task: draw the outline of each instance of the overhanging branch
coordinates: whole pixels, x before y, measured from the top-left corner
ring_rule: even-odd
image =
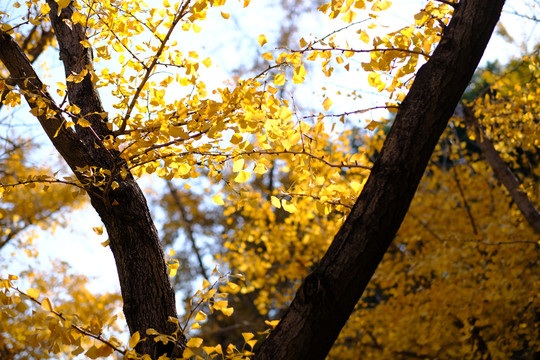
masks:
[[[502,159],[480,124],[473,111],[470,107],[463,105],[463,112],[465,123],[474,131],[477,143],[496,176],[507,190],[526,220],[538,235],[540,235],[540,214],[529,198],[526,192],[521,189],[521,185],[518,179],[507,164]]]

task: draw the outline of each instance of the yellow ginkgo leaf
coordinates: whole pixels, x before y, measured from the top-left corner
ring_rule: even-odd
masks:
[[[213,195],[212,200],[218,205],[224,205],[224,202],[221,195],[219,194],[218,194],[214,196]]]
[[[241,158],[238,158],[233,161],[233,172],[238,172],[244,168],[245,160]]]
[[[130,338],[129,343],[129,347],[131,348],[135,348],[135,347],[140,341],[140,335],[139,331],[136,331]]]
[[[77,121],[77,124],[82,127],[90,127],[91,125],[91,123],[87,120],[83,118],[82,118]]]
[[[58,5],[59,11],[62,9],[68,7],[71,2],[71,0],[55,0]]]
[[[268,42],[265,35],[264,34],[260,34],[258,38],[258,42],[261,47],[263,46]]]
[[[235,182],[239,183],[243,183],[247,182],[250,178],[252,173],[244,171],[240,171],[234,180]]]
[[[328,111],[332,104],[333,104],[331,100],[327,97],[323,102],[322,104],[326,112],[327,111]]]
[[[206,320],[207,316],[204,312],[200,311],[198,311],[195,317],[195,321],[202,321]]]
[[[209,57],[207,58],[206,59],[202,61],[203,65],[205,65],[207,68],[211,66],[212,62],[210,58]]]
[[[297,209],[295,205],[294,204],[284,200],[282,206],[284,210],[290,213],[293,213],[297,211]]]
[[[284,73],[280,73],[276,75],[274,79],[274,85],[279,86],[284,85],[285,83],[285,75]]]
[[[47,298],[45,298],[42,302],[42,308],[47,311],[53,311],[53,307],[49,299]]]
[[[230,307],[232,308],[226,308],[220,309],[222,313],[226,316],[231,316],[233,313],[234,312],[234,308]]]
[[[273,56],[271,52],[266,52],[268,53],[263,53],[262,56],[263,59],[270,61],[274,60]]]
[[[272,196],[271,197],[271,201],[272,205],[276,208],[281,208],[281,203],[280,199],[276,198],[278,197]]]
[[[195,338],[191,338],[187,343],[186,346],[192,348],[197,348],[201,346],[203,342],[203,340],[202,338],[198,338],[194,337]]]
[[[391,1],[376,1],[378,2],[374,3],[371,10],[374,11],[382,11],[388,9],[391,5],[392,4]]]
[[[40,293],[40,291],[36,289],[32,288],[28,288],[26,292],[27,295],[32,298],[37,299]]]

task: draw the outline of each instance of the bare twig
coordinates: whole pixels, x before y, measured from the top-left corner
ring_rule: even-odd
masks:
[[[474,235],[478,235],[478,232],[475,221],[473,216],[468,202],[466,198],[462,187],[456,170],[455,167],[452,167],[453,178],[454,178],[457,187],[461,197],[465,209],[469,218]]]
[[[187,236],[191,243],[196,256],[198,261],[200,271],[202,276],[207,280],[209,280],[208,273],[204,264],[201,256],[200,251],[196,243],[193,227],[193,223],[192,219],[188,219],[184,205],[183,205],[177,190],[171,182],[172,181],[167,181],[167,185],[175,203],[179,211],[181,217],[184,223],[185,229]]]
[[[337,117],[348,116],[348,115],[364,113],[369,111],[381,109],[399,109],[399,105],[385,105],[383,106],[377,106],[346,112],[338,114],[326,114],[323,116],[328,117]],[[319,114],[315,115],[315,114],[311,115],[307,115],[302,117],[303,119],[317,117],[319,116]]]

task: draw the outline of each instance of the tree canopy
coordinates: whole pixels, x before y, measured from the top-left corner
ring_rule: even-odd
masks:
[[[249,47],[234,50],[245,55],[223,84],[211,79],[221,66],[214,56],[215,44],[200,47],[192,42],[206,26],[218,34],[257,4],[220,0],[193,0],[150,2],[123,0],[31,0],[0,10],[0,120],[2,143],[0,174],[0,256],[5,259],[0,288],[0,357],[7,359],[89,358],[178,359],[365,359],[412,358],[530,359],[540,354],[539,317],[540,186],[539,122],[540,70],[539,45],[527,46],[507,64],[493,63],[476,70],[502,11],[504,0],[425,1],[405,25],[394,26],[385,16],[397,5],[384,0],[313,2],[293,0],[265,6],[284,15],[274,34],[243,33]],[[75,227],[100,235],[114,256],[121,293],[99,293],[90,288],[88,278],[64,261],[55,261],[49,270],[40,268],[35,243],[47,242],[57,227]],[[329,24],[322,34],[302,34],[302,21],[321,17]],[[69,214],[92,209],[104,224],[70,223]],[[527,15],[514,6],[509,11],[524,21],[538,22],[533,6]],[[496,32],[510,42],[516,41],[500,23]],[[22,271],[12,269],[10,257],[27,265]],[[52,144],[58,157],[44,156]],[[342,90],[330,91],[337,82]],[[138,183],[150,184],[145,192]]]

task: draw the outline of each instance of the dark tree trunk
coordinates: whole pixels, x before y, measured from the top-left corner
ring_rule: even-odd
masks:
[[[174,292],[170,283],[162,248],[143,193],[131,175],[120,176],[120,169],[126,164],[115,151],[106,149],[102,142],[105,137],[113,135],[106,122],[100,115],[105,113],[89,73],[80,83],[68,82],[68,97],[71,104],[76,105],[81,109],[80,115],[91,123],[91,127],[74,126],[76,131],[63,127],[64,119],[59,109],[39,79],[28,59],[10,36],[4,32],[0,32],[0,59],[9,71],[12,78],[24,92],[30,107],[37,110],[34,98],[41,97],[57,114],[52,117],[40,113],[36,116],[55,147],[81,181],[86,181],[78,169],[88,166],[109,170],[111,174],[108,184],[103,188],[89,187],[88,192],[92,203],[106,227],[117,268],[124,305],[124,313],[131,334],[137,331],[144,337],[147,329],[152,328],[161,333],[172,334],[178,327],[172,322],[168,321],[169,317],[177,317]],[[83,68],[91,69],[92,63],[91,51],[79,43],[86,38],[81,24],[67,26],[63,19],[70,19],[73,11],[71,6],[62,10],[59,15],[56,1],[48,0],[51,20],[60,49],[60,58],[64,64],[66,76],[80,73]],[[171,348],[163,347],[151,340],[140,342],[136,349],[140,354],[149,354],[155,358]],[[110,183],[117,181],[118,187],[113,190]],[[181,338],[178,345],[183,347],[185,341]]]
[[[81,114],[93,125],[88,128],[77,126],[77,133],[84,144],[92,159],[91,165],[110,170],[112,178],[119,183],[119,187],[106,193],[89,192],[92,204],[98,213],[107,230],[118,273],[124,305],[124,312],[129,329],[132,334],[138,330],[144,338],[146,329],[152,328],[161,333],[171,334],[177,329],[175,324],[168,321],[168,317],[177,317],[174,292],[170,283],[162,248],[144,196],[138,185],[130,174],[124,179],[119,175],[120,169],[126,165],[117,152],[107,150],[100,141],[107,136],[112,136],[112,132],[99,114],[104,113],[100,98],[92,83],[90,73],[80,82],[67,82],[69,102],[81,108]],[[59,16],[55,0],[48,0],[51,20],[60,47],[60,58],[64,63],[66,78],[71,74],[77,74],[86,68],[90,69],[92,65],[92,51],[79,43],[87,38],[81,25],[68,26],[63,20],[71,18],[73,11],[72,6],[62,9]],[[154,341],[141,342],[137,349],[141,354],[154,354]]]
[[[451,21],[445,30],[440,43],[427,63],[420,68],[409,93],[401,104],[395,120],[369,178],[358,200],[318,266],[304,281],[291,305],[279,324],[262,345],[255,357],[256,360],[311,360],[324,359],[354,308],[401,224],[436,144],[473,74],[480,60],[500,15],[505,0],[463,0],[457,6]]]

